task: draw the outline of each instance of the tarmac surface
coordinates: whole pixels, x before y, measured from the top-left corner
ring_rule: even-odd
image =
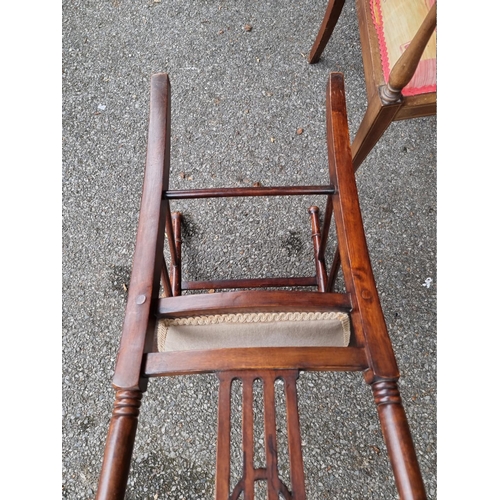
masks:
[[[358,127],[367,105],[354,0],[347,0],[333,36],[318,64],[309,66],[306,59],[322,19],[326,2],[318,0],[235,1],[127,0],[100,1],[64,0],[62,9],[63,213],[63,250],[62,499],[91,499],[95,496],[114,393],[110,384],[119,343],[133,254],[145,159],[150,75],[162,71],[170,74],[172,94],[172,189],[228,186],[322,184],[327,182],[325,103],[327,77],[332,70],[344,73],[351,139]],[[436,499],[436,117],[394,122],[356,174],[367,240],[384,313],[401,374],[400,387],[429,499]],[[307,492],[310,499],[395,499],[397,494],[370,389],[359,374],[304,373],[298,385]],[[314,274],[307,209],[312,203],[324,207],[324,198],[293,197],[279,202],[275,199],[184,202],[172,205],[185,214],[183,274],[190,279],[300,275]],[[152,380],[143,400],[126,499],[213,499],[217,385],[214,375]]]

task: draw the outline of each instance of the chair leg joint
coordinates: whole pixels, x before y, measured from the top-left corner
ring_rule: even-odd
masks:
[[[377,406],[389,404],[402,404],[402,402],[398,386],[397,380],[380,380],[371,384],[372,389],[375,401]]]

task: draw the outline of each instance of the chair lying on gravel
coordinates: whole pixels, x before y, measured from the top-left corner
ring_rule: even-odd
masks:
[[[300,371],[360,371],[372,389],[399,494],[404,499],[424,499],[425,491],[397,383],[399,374],[380,304],[366,244],[352,163],[345,104],[343,75],[331,73],[327,87],[327,134],[330,184],[321,186],[222,188],[174,191],[169,189],[170,115],[170,84],[166,73],[152,76],[150,117],[145,176],[134,259],[121,343],[113,383],[116,396],[110,424],[97,496],[99,500],[124,499],[142,396],[149,378],[214,372],[219,379],[215,498],[219,500],[243,498],[253,500],[255,481],[266,481],[268,499],[304,499],[306,495],[298,412],[296,382]],[[181,281],[181,235],[182,213],[170,211],[170,200],[231,197],[290,196],[295,195],[325,195],[326,203],[321,228],[318,207],[309,207],[312,232],[312,249],[316,271],[314,276],[302,277],[199,281]],[[231,405],[231,384],[235,379],[242,383],[242,474],[235,486],[230,487]],[[287,439],[290,469],[290,485],[278,473],[277,441],[274,387],[277,379],[282,381],[286,398]],[[265,467],[254,467],[253,386],[256,380],[263,382]],[[330,269],[325,264],[325,254],[333,215],[338,243]],[[346,293],[335,292],[333,287],[341,269]],[[163,254],[166,233],[171,260],[169,270]],[[213,293],[182,293],[193,290],[209,290]]]

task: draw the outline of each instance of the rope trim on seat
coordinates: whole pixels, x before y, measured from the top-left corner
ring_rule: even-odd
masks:
[[[345,343],[348,343],[350,336],[350,323],[348,314],[340,312],[264,312],[262,313],[242,313],[200,316],[196,316],[180,318],[171,318],[163,319],[158,321],[156,334],[157,346],[161,349],[165,342],[169,326],[202,326],[226,323],[233,324],[263,323],[284,322],[338,321],[341,324]]]
[[[303,321],[326,320],[331,320],[348,321],[348,316],[346,313],[332,312],[275,312],[268,313],[240,313],[216,315],[200,316],[167,319],[161,320],[165,322],[167,326],[207,325],[222,323],[254,323],[265,322],[288,321]]]

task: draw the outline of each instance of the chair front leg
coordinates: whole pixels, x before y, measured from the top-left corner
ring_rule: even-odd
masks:
[[[371,384],[383,435],[387,448],[397,487],[401,500],[423,500],[427,499],[410,431],[396,380],[380,380]]]
[[[117,389],[116,395],[110,424],[106,444],[96,500],[124,500],[137,426],[142,394],[140,390],[125,390]]]

